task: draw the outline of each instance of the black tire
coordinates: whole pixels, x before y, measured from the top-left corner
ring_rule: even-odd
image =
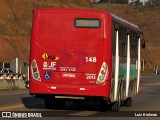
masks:
[[[109,105],[107,101],[103,100],[105,101],[101,101],[98,107],[98,111],[103,112],[107,111],[109,109]]]
[[[75,100],[74,99],[73,104],[77,105],[81,105],[84,101],[83,102],[79,100]]]
[[[118,97],[118,101],[115,102],[111,104],[110,109],[112,112],[116,112],[120,111],[121,101],[121,97],[119,93]]]
[[[129,98],[128,99],[124,101],[124,106],[129,107],[133,106],[132,105],[132,103],[133,99],[131,97]]]
[[[54,104],[54,99],[49,98],[45,98],[44,100],[45,104],[45,108],[48,109],[53,109],[55,107]]]
[[[55,99],[54,101],[54,105],[56,109],[64,109],[65,107],[65,100],[63,99]]]
[[[120,102],[115,102],[111,104],[111,108],[110,108],[112,112],[118,112],[120,110],[119,103]]]
[[[123,106],[124,104],[124,95],[125,97],[124,93],[125,95],[123,87],[124,85],[122,80],[121,82],[120,92],[119,90],[120,94],[120,106]]]

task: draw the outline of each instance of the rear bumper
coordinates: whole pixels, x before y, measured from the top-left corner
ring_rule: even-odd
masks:
[[[39,82],[34,80],[30,80],[30,94],[33,95],[40,95],[38,94],[47,95],[64,95],[68,96],[66,95],[77,96],[92,96],[105,97],[109,97],[110,95],[110,85],[109,83],[111,82],[106,83],[102,85],[79,85],[63,84],[55,84],[51,83]]]

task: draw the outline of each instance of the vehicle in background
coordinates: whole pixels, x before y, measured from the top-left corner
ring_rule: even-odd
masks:
[[[4,68],[0,69],[1,74],[2,73],[7,73],[5,74],[10,73],[14,73],[12,69],[10,68]]]

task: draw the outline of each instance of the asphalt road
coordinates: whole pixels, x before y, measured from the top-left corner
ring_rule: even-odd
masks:
[[[117,119],[117,117],[124,117],[128,119],[137,119],[137,116],[143,114],[141,115],[145,114],[149,115],[152,114],[160,116],[160,75],[146,75],[148,76],[143,76],[141,77],[139,94],[134,98],[132,107],[121,107],[121,108],[120,112],[109,112],[111,111],[101,112],[97,111],[97,107],[93,104],[88,104],[76,105],[71,102],[67,102],[66,105],[65,109],[58,110],[56,109],[49,110],[45,109],[44,105],[44,101],[40,99],[34,98],[30,96],[28,90],[18,91],[2,92],[1,90],[0,95],[0,114],[5,111],[19,112],[21,113],[26,112],[28,115],[28,112],[40,113],[42,115],[42,119],[46,116],[47,116],[49,120],[52,116],[53,118],[58,120],[63,119],[69,119],[67,118],[74,119],[76,116],[76,119],[87,119],[92,119],[94,118],[100,120],[105,118],[103,117],[110,117],[110,119]],[[160,119],[160,118],[156,117],[151,117],[151,116],[147,119]],[[147,117],[140,117],[140,119],[146,118]],[[65,117],[66,118],[61,118],[61,117]]]

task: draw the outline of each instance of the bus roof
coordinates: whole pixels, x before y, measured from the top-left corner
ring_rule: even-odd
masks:
[[[119,23],[132,29],[138,31],[140,31],[139,27],[136,25],[127,21],[128,20],[125,20],[111,13],[109,14],[111,15],[113,20]]]
[[[76,8],[41,8],[43,9],[38,9],[35,11],[40,11],[55,12],[67,12],[65,13],[69,12],[78,13],[76,12],[81,13],[92,13],[90,12],[94,13],[98,12],[97,13],[105,14],[105,13],[110,15],[112,19],[112,20],[116,21],[116,22],[121,24],[127,27],[136,31],[140,31],[138,26],[132,23],[128,22],[128,21],[121,18],[117,16],[110,12],[102,10],[94,10],[90,9]]]

